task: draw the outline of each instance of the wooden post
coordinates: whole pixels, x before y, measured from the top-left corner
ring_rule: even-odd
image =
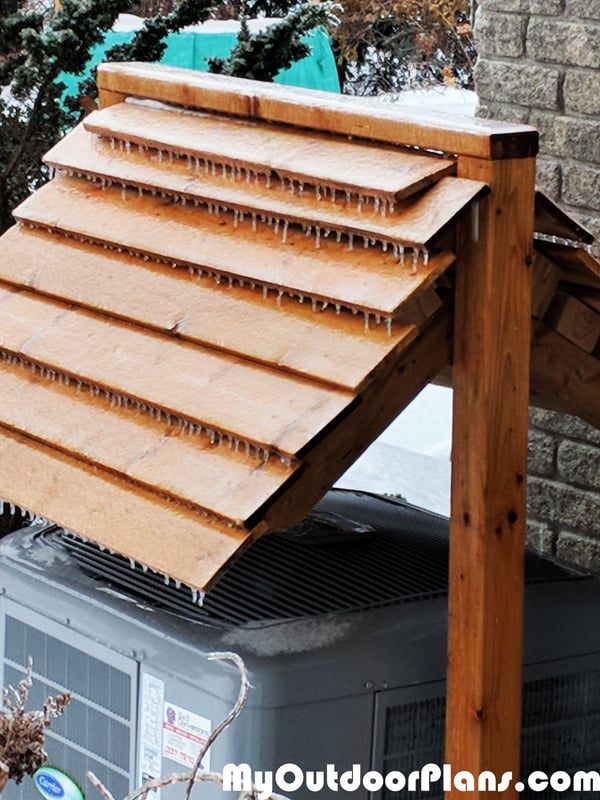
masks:
[[[492,161],[462,156],[459,160],[459,175],[488,182],[492,191],[458,230],[454,360],[454,402],[446,750],[445,760],[455,772],[466,769],[474,775],[489,769],[500,779],[504,772],[512,772],[514,781],[519,779],[520,703],[522,658],[523,560],[526,518],[526,473],[530,338],[532,241],[534,202],[534,159],[530,157]],[[447,798],[465,797],[455,787],[446,793]],[[476,785],[475,797],[482,798],[489,793]],[[504,797],[517,797],[513,787]]]

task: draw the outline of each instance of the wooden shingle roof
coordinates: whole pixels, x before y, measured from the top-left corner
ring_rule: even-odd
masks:
[[[18,224],[0,239],[0,355],[0,494],[80,534],[196,589],[205,589],[234,554],[258,535],[292,524],[307,510],[429,380],[451,361],[454,226],[487,191],[485,183],[457,176],[452,146],[457,140],[450,123],[437,148],[443,118],[413,122],[327,96],[145,65],[104,65],[99,78],[103,106],[50,151],[46,160],[57,176],[14,211]],[[475,158],[504,157],[529,146],[526,133],[466,122],[460,146]]]

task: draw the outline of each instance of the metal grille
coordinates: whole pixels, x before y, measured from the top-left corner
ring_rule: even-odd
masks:
[[[548,774],[554,771],[600,770],[600,670],[548,677],[524,683],[522,730],[522,776],[536,770],[542,770]],[[445,719],[445,696],[440,696],[389,707],[385,708],[385,718],[382,768],[384,772],[399,770],[406,774],[428,763],[442,765]],[[437,800],[442,798],[441,787],[436,786],[436,790],[429,792],[391,792],[384,789],[380,800],[399,800],[403,798],[429,798]],[[546,789],[543,794],[544,798],[567,798],[575,795]],[[526,789],[521,796],[525,798],[539,797],[539,794]],[[583,797],[586,793],[578,793],[577,797]]]
[[[333,491],[295,528],[261,538],[240,556],[205,597],[202,609],[193,604],[189,590],[131,564],[129,560],[72,537],[52,538],[49,543],[67,548],[87,574],[148,604],[188,617],[215,624],[239,624],[357,610],[442,596],[447,592],[448,558],[448,519],[400,501],[364,492]],[[527,565],[528,581],[572,579],[576,573],[530,553]]]
[[[132,734],[131,704],[132,682],[130,675],[95,657],[7,614],[5,621],[4,683],[15,685],[22,676],[28,655],[32,657],[34,668],[34,681],[29,695],[28,708],[40,708],[48,695],[69,689],[74,695],[64,715],[55,720],[46,734],[46,748],[49,758],[48,763],[65,770],[87,791],[89,785],[85,777],[88,770],[94,772],[116,797],[125,797],[129,791],[133,756],[131,744]],[[10,782],[4,793],[8,800],[40,800],[31,780],[25,779],[19,787]]]

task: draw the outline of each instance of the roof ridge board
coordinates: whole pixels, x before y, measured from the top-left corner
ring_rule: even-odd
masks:
[[[87,538],[173,579],[197,589],[205,589],[243,545],[252,539],[253,531],[210,520],[193,511],[141,488],[131,491],[132,484],[42,444],[34,444],[25,437],[0,428],[0,439],[3,455],[0,461],[0,480],[7,499],[26,507],[75,533],[82,538]],[[22,469],[14,470],[13,463],[21,463]]]
[[[0,424],[89,463],[94,464],[207,515],[238,526],[243,525],[256,513],[256,506],[264,503],[297,468],[297,464],[286,466],[274,458],[267,462],[225,446],[212,446],[197,436],[184,436],[176,424],[131,413],[76,391],[58,380],[40,380],[40,372],[30,373],[25,363],[5,358],[2,352],[0,366]],[[168,470],[167,465],[178,464],[178,471]],[[29,399],[25,405],[22,401],[24,394]]]
[[[141,193],[164,194],[185,205],[188,200],[195,206],[206,206],[209,211],[214,207],[233,213],[235,228],[247,215],[255,226],[257,218],[274,226],[275,232],[292,224],[309,226],[315,229],[315,248],[331,234],[368,238],[371,244],[380,243],[384,252],[390,247],[411,246],[423,249],[424,261],[428,256],[427,246],[439,229],[439,225],[420,243],[410,239],[402,219],[403,212],[410,212],[411,202],[424,203],[415,195],[399,204],[394,214],[394,207],[375,199],[371,208],[363,195],[357,195],[355,208],[350,206],[350,195],[345,198],[335,193],[327,199],[319,187],[312,198],[307,191],[273,187],[258,176],[250,183],[212,175],[190,173],[187,165],[171,163],[166,170],[160,163],[153,163],[147,154],[131,153],[124,157],[98,142],[93,143],[80,126],[59,143],[43,158],[48,165],[70,177],[86,178],[109,186],[113,184],[135,188]],[[462,178],[452,178],[453,191],[464,193],[467,186],[472,189],[472,196],[477,196],[485,185]],[[446,205],[457,214],[456,203],[451,204],[451,195],[446,191]],[[426,208],[421,215],[426,218]],[[419,215],[413,212],[413,219]]]
[[[154,64],[130,62],[100,64],[97,79],[101,105],[106,106],[133,97],[162,101],[182,106],[282,123],[313,130],[318,129],[390,143],[493,159],[532,157],[537,152],[538,134],[533,127],[503,122],[469,118],[437,112],[423,112],[422,108],[399,108],[359,98],[294,87],[284,87],[266,83]]]
[[[101,190],[89,182],[75,179],[56,178],[22,203],[13,213],[17,220],[143,257],[186,266],[200,274],[213,273],[215,278],[261,285],[265,293],[271,290],[301,297],[310,297],[314,302],[338,304],[360,313],[393,317],[406,297],[419,286],[432,281],[454,261],[453,254],[445,252],[431,256],[426,267],[420,260],[415,271],[412,257],[409,264],[401,264],[391,253],[383,254],[372,249],[343,250],[328,240],[317,250],[306,243],[306,237],[291,231],[287,239],[287,248],[282,249],[278,237],[268,227],[257,237],[242,241],[228,219],[207,214],[175,204],[164,205],[136,195],[125,200],[113,189]],[[114,215],[121,212],[123,202],[129,203],[130,225],[115,232]],[[164,235],[157,242],[157,227]],[[441,225],[446,222],[446,216],[437,219]]]
[[[106,138],[154,148],[164,152],[244,169],[311,184],[318,183],[334,186],[340,191],[353,190],[363,194],[374,194],[391,201],[398,201],[445,175],[456,171],[455,161],[386,145],[351,140],[347,137],[335,137],[330,134],[283,127],[263,122],[208,114],[179,113],[176,109],[169,111],[131,103],[122,103],[91,113],[82,124],[86,130]],[[348,171],[342,164],[352,163],[352,180],[348,181]]]
[[[116,398],[123,397],[155,407],[199,425],[266,448],[286,458],[292,458],[327,420],[336,416],[354,401],[354,393],[326,387],[316,381],[287,374],[157,333],[41,298],[22,291],[8,291],[0,298],[7,323],[0,332],[0,348],[45,365],[53,371],[66,373],[109,390]],[[141,358],[147,365],[142,372],[137,366]]]
[[[381,325],[364,330],[364,322],[340,307],[313,311],[307,305],[282,299],[279,307],[264,301],[248,288],[231,291],[190,278],[186,269],[181,276],[160,263],[154,269],[147,262],[94,246],[95,252],[73,240],[17,224],[0,239],[0,282],[23,288],[49,298],[74,303],[82,307],[162,332],[175,332],[178,338],[232,354],[236,353],[256,362],[315,379],[325,384],[356,391],[375,364],[395,348],[403,346],[411,334],[410,327],[396,323],[387,335]],[[254,325],[239,326],[244,319],[253,321]],[[219,314],[214,313],[215,301],[219,303]],[[150,301],[160,297],[160,304]]]

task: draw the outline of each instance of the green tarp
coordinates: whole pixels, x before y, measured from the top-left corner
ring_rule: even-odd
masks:
[[[329,37],[324,30],[315,30],[305,39],[311,48],[311,54],[288,69],[279,73],[274,81],[278,83],[334,92],[340,92],[338,76]],[[232,32],[184,32],[168,35],[167,40],[167,48],[161,62],[168,65],[207,71],[207,58],[215,56],[220,57],[227,57],[238,39],[236,33]],[[94,48],[88,67],[92,68],[104,60],[104,54],[112,46],[130,41],[135,32],[109,32],[103,43]],[[79,81],[83,76],[63,75],[60,80],[67,86],[66,95],[76,95]]]

